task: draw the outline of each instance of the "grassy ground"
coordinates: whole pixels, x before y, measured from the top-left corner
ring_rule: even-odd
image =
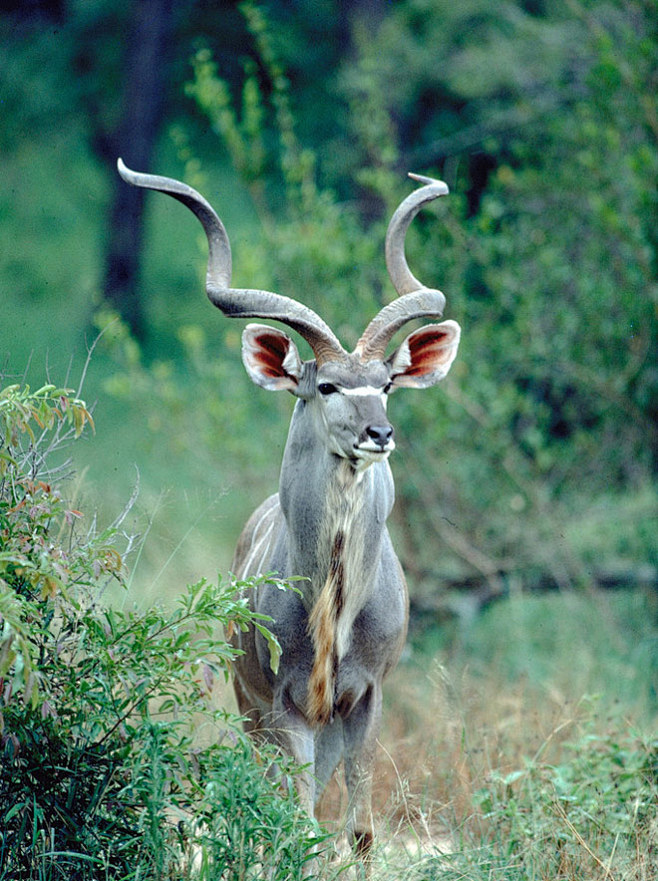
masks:
[[[653,739],[658,712],[656,696],[658,654],[655,596],[639,591],[592,595],[552,595],[519,598],[498,602],[440,651],[417,643],[388,682],[387,705],[376,774],[375,805],[379,835],[375,876],[384,879],[406,875],[427,879],[610,879],[650,879],[657,868],[658,825],[656,815],[658,743]],[[323,817],[331,822],[345,802],[344,790],[335,782],[323,800]]]

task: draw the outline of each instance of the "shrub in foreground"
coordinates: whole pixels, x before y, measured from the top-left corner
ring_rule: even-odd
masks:
[[[235,584],[199,582],[181,596],[174,610],[119,610],[102,601],[108,580],[122,581],[123,563],[119,528],[81,534],[81,514],[66,503],[57,484],[67,467],[51,465],[66,441],[79,436],[92,419],[86,407],[67,390],[47,386],[36,392],[11,385],[0,392],[0,879],[122,879],[295,877],[300,874],[317,827],[300,813],[290,787],[285,792],[266,771],[277,757],[255,752],[223,711],[212,708],[211,694],[216,676],[227,674],[234,651],[216,630],[256,624],[268,637],[274,665],[279,647],[235,592]]]

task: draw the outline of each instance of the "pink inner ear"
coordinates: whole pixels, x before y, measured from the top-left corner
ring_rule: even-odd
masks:
[[[439,328],[428,328],[411,335],[407,340],[411,359],[411,364],[404,373],[408,376],[421,376],[436,370],[437,364],[441,364],[450,358],[451,350],[450,344],[454,335],[452,333]]]
[[[281,377],[286,375],[282,365],[288,351],[289,345],[288,340],[282,335],[261,332],[254,337],[255,349],[253,355],[258,362],[262,373],[269,378]]]

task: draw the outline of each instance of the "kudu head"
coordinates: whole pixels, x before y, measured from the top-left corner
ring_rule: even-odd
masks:
[[[210,301],[229,317],[264,318],[278,321],[297,331],[309,343],[315,359],[303,362],[292,339],[281,330],[262,324],[248,324],[243,333],[242,356],[247,372],[255,383],[268,390],[286,390],[305,402],[330,453],[349,460],[357,470],[387,457],[394,448],[393,430],[386,415],[387,394],[400,387],[424,388],[444,379],[456,355],[460,333],[459,324],[450,320],[422,327],[409,335],[388,358],[386,352],[389,343],[398,330],[411,320],[441,317],[445,304],[444,294],[421,284],[409,270],[404,251],[406,230],[423,205],[449,192],[444,182],[410,174],[423,185],[401,203],[389,223],[385,246],[387,270],[400,298],[385,306],[366,328],[352,353],[346,351],[326,323],[308,307],[288,297],[262,290],[236,289],[230,286],[232,264],[230,244],[224,225],[210,205],[196,190],[174,179],[130,171],[119,158],[118,172],[130,184],[167,193],[187,206],[200,219],[208,239],[209,253],[205,287]]]

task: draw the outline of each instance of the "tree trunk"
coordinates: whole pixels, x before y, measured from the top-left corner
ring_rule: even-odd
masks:
[[[143,212],[144,190],[128,185],[120,179],[116,171],[116,156],[121,156],[129,167],[142,171],[149,171],[153,149],[163,116],[167,76],[172,16],[172,0],[135,0],[127,41],[122,118],[114,135],[108,142],[110,155],[106,157],[110,163],[115,182],[105,262],[104,293],[108,302],[116,308],[137,339],[143,339],[145,332],[145,315],[138,287],[138,280],[143,240]]]

